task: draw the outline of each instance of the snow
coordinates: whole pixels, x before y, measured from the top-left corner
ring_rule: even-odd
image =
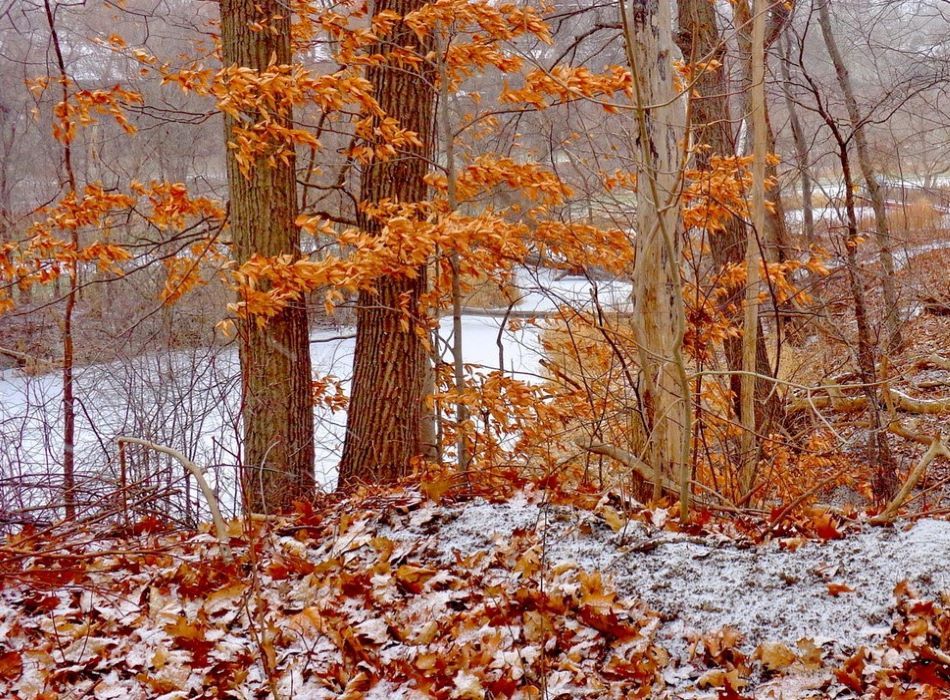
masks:
[[[834,225],[843,225],[847,223],[847,212],[844,206],[834,206],[814,207],[812,213],[814,221],[826,221]],[[804,221],[804,213],[802,209],[790,209],[785,211],[785,216],[787,223],[794,225],[802,225]],[[859,223],[863,220],[867,220],[874,215],[873,208],[866,206],[855,207],[855,216]]]
[[[777,541],[761,546],[742,546],[727,540],[697,539],[633,521],[621,533],[615,533],[599,519],[571,509],[541,506],[518,499],[500,504],[474,502],[449,513],[420,511],[408,532],[387,532],[392,539],[411,538],[440,520],[437,548],[442,559],[448,562],[456,551],[465,555],[507,542],[516,531],[536,530],[543,544],[545,559],[553,569],[560,562],[575,562],[584,569],[609,574],[620,592],[660,612],[664,622],[659,638],[675,656],[684,654],[687,641],[728,626],[738,629],[751,649],[763,642],[781,642],[793,647],[798,640],[811,637],[817,644],[832,639],[839,647],[852,649],[882,636],[889,630],[894,586],[906,578],[923,597],[939,597],[940,592],[950,592],[950,570],[945,563],[950,550],[950,522],[922,519],[914,525],[897,528],[868,527],[846,539],[805,543],[793,551]],[[835,597],[829,594],[828,583],[843,583],[855,590]]]
[[[78,405],[76,448],[77,479],[80,489],[89,488],[108,493],[120,482],[114,439],[121,434],[146,439],[177,449],[209,472],[209,478],[227,512],[236,512],[235,472],[239,459],[239,369],[236,348],[196,348],[182,351],[150,353],[122,361],[76,368],[75,381]],[[29,377],[17,370],[0,371],[0,478],[31,484],[33,488],[9,489],[0,498],[0,511],[17,511],[55,501],[62,454],[61,376],[57,373]],[[505,308],[462,317],[464,361],[474,372],[503,371],[528,382],[540,380],[540,324],[519,323],[516,328],[503,327]],[[631,286],[624,282],[595,282],[579,277],[565,277],[554,271],[521,269],[515,278],[518,311],[545,315],[564,305],[591,310],[593,287],[603,308],[619,308],[627,303]],[[355,343],[351,329],[329,329],[312,332],[310,346],[314,377],[336,376],[348,392]],[[337,463],[345,434],[346,413],[318,406],[314,416],[317,483],[327,490],[335,487]],[[128,475],[128,481],[148,477],[153,484],[190,481],[174,461],[152,454],[140,454],[141,472]],[[187,503],[176,503],[179,513],[203,513],[204,505],[192,483]],[[445,359],[451,360],[452,319],[446,316],[439,321]]]

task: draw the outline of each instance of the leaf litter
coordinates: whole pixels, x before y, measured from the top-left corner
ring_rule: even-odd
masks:
[[[264,524],[232,523],[233,561],[221,558],[210,534],[74,528],[68,536],[22,531],[0,545],[0,697],[57,698],[69,694],[99,698],[281,697],[286,698],[647,698],[948,697],[950,682],[950,614],[945,609],[950,583],[950,523],[931,519],[887,528],[858,525],[828,541],[794,535],[758,542],[728,526],[680,530],[664,509],[642,509],[629,518],[602,502],[596,510],[546,502],[544,493],[529,490],[495,501],[433,502],[412,489],[306,509],[289,518]]]

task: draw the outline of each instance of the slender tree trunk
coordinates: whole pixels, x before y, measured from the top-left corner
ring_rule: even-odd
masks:
[[[891,238],[887,220],[884,198],[871,161],[863,123],[847,67],[840,52],[834,35],[828,5],[830,0],[821,0],[818,5],[819,22],[824,40],[835,69],[838,84],[843,94],[851,125],[859,164],[871,201],[875,216],[875,234],[883,276],[882,285],[885,308],[884,325],[886,337],[885,348],[891,350],[901,346],[901,322],[898,298],[894,281],[894,267]]]
[[[720,64],[707,64],[696,80],[690,99],[691,126],[694,142],[708,145],[710,149],[696,152],[694,159],[696,169],[709,169],[711,155],[727,156],[736,152],[736,145],[728,99],[729,95],[728,82],[723,64],[725,47],[716,23],[716,7],[707,0],[681,0],[678,4],[679,46],[687,60],[703,61],[716,60]],[[743,262],[746,250],[746,226],[741,218],[734,216],[729,219],[723,232],[708,236],[713,263],[720,269]],[[761,431],[768,432],[768,427],[781,415],[781,400],[769,380],[756,381],[756,421]],[[742,367],[742,338],[729,337],[722,342],[728,370],[737,371]],[[759,320],[760,329],[756,334],[756,373],[764,375],[773,374]],[[735,398],[736,413],[741,417],[740,394],[741,376],[735,373],[730,378],[730,387]],[[724,299],[723,307],[734,305],[735,299]],[[736,325],[742,327],[742,318],[735,318]]]
[[[860,240],[855,209],[854,182],[848,150],[848,141],[842,133],[837,121],[829,112],[814,81],[806,72],[802,74],[809,84],[815,98],[816,110],[831,132],[837,147],[837,153],[842,170],[847,218],[846,263],[849,285],[854,304],[854,312],[857,329],[857,364],[870,414],[870,433],[868,443],[868,459],[875,469],[875,475],[872,485],[875,495],[882,503],[890,500],[897,491],[897,479],[896,468],[881,418],[877,380],[875,347],[872,341],[865,297],[857,257],[857,250]]]
[[[755,0],[751,48],[751,74],[750,99],[753,142],[752,226],[747,239],[745,261],[747,279],[744,304],[744,328],[742,349],[741,414],[742,419],[741,482],[743,493],[750,493],[753,485],[759,454],[755,416],[755,379],[759,286],[761,258],[755,232],[764,233],[766,224],[765,193],[766,163],[768,144],[764,83],[764,40],[765,18],[762,0]]]
[[[641,406],[648,438],[648,452],[654,472],[654,495],[658,495],[664,482],[673,479],[679,481],[681,518],[688,518],[689,492],[689,458],[691,434],[691,387],[686,374],[682,350],[685,327],[685,315],[679,271],[682,227],[679,212],[679,195],[681,184],[681,143],[685,135],[685,111],[674,84],[671,3],[664,0],[631,0],[619,0],[627,57],[633,76],[639,152],[637,162],[638,189],[636,259],[633,288],[633,327],[641,364]]]
[[[875,475],[872,486],[875,496],[882,502],[889,500],[896,492],[898,484],[895,466],[881,418],[876,383],[876,361],[865,297],[860,275],[857,253],[860,238],[857,226],[850,161],[844,139],[839,139],[839,155],[844,177],[848,233],[846,244],[846,263],[850,288],[854,302],[854,310],[858,336],[857,362],[864,392],[867,398],[870,417],[869,460],[875,467]]]
[[[449,78],[446,63],[446,58],[450,43],[447,38],[441,48],[439,84],[439,113],[443,152],[445,159],[448,204],[451,212],[455,212],[458,206],[455,158],[455,145],[449,110]],[[461,394],[465,386],[462,327],[462,295],[458,252],[453,252],[450,259],[452,270],[451,293],[452,300],[453,338],[453,363],[455,390]],[[468,407],[460,400],[456,405],[457,439],[457,465],[460,471],[467,471],[469,464],[468,446],[465,434],[465,427],[468,421]]]
[[[245,466],[242,482],[246,509],[252,512],[272,511],[288,507],[294,500],[310,495],[314,487],[313,407],[306,299],[300,298],[261,326],[254,317],[239,320],[242,387],[243,462]],[[233,150],[228,148],[227,169],[230,198],[230,221],[237,263],[243,263],[253,256],[300,255],[300,237],[295,222],[297,212],[295,166],[293,157],[269,163],[262,157],[244,175],[241,171]],[[272,62],[285,65],[291,62],[290,15],[283,0],[220,0],[223,62],[263,72]],[[230,140],[236,122],[232,117],[225,116],[226,139]],[[289,127],[291,114],[268,115]],[[260,119],[263,115],[248,113],[246,119]],[[254,29],[252,23],[268,27],[270,31]]]
[[[63,501],[66,519],[73,519],[76,514],[75,457],[75,419],[73,319],[78,296],[79,270],[76,259],[70,259],[67,265],[68,285],[66,296],[62,330],[63,357],[62,364],[63,399]],[[44,0],[44,8],[59,73],[63,105],[69,102],[69,82],[54,13],[49,0]],[[78,198],[77,181],[73,165],[71,140],[66,136],[63,140],[63,164],[68,186],[67,196]],[[78,230],[75,225],[70,228],[70,243],[74,251],[78,251],[79,245]],[[61,280],[57,276],[57,288]],[[68,133],[69,129],[63,128],[64,133]],[[64,122],[69,117],[63,117]]]
[[[410,473],[413,459],[423,454],[424,412],[427,355],[423,312],[419,302],[427,287],[427,268],[422,264],[410,275],[386,276],[377,280],[374,291],[360,291],[357,312],[357,333],[353,377],[346,438],[340,466],[340,486],[345,488],[362,481],[390,482]],[[389,66],[385,60],[367,70],[377,100],[384,112],[418,135],[424,146],[403,152],[397,158],[373,161],[365,167],[361,182],[361,201],[372,204],[387,199],[407,204],[427,199],[426,175],[433,142],[433,120],[436,97],[431,71],[399,64]],[[423,57],[432,49],[429,40],[421,40],[401,22],[374,51],[386,57],[393,46],[406,47]],[[378,0],[374,12],[393,11],[401,17],[426,5],[425,0]],[[372,234],[380,232],[380,222],[362,215],[361,226]]]
[[[782,88],[788,113],[795,149],[800,181],[803,218],[803,232],[807,243],[810,247],[816,243],[812,195],[812,186],[808,148],[804,130],[798,115],[798,109],[790,89],[791,77],[789,65],[791,61],[791,43],[786,32],[781,40],[782,59],[780,63],[782,79]]]
[[[783,262],[793,257],[788,231],[784,206],[780,192],[777,188],[770,200],[772,207],[765,209],[765,229],[768,234],[769,243],[773,250],[773,256],[770,260]],[[767,100],[764,104],[764,113],[766,136],[766,149],[769,154],[776,152],[776,146],[775,135],[770,116],[769,104]],[[766,163],[766,178],[776,183],[779,181],[778,162],[773,159],[768,159]]]

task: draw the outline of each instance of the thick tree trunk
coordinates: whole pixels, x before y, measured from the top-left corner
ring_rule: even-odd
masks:
[[[245,466],[242,481],[246,510],[253,512],[272,511],[285,508],[294,500],[311,494],[314,487],[313,463],[314,459],[311,369],[305,299],[298,300],[259,327],[256,317],[239,320],[242,385],[243,462]],[[300,255],[299,231],[295,224],[297,209],[294,159],[276,159],[270,164],[262,157],[244,175],[240,169],[233,150],[229,148],[227,159],[231,229],[237,263],[243,263],[253,256]],[[263,71],[273,62],[287,64],[291,63],[290,16],[282,0],[221,0],[223,63]],[[230,139],[236,120],[225,116],[226,138]],[[281,119],[289,126],[290,113],[269,117]],[[272,31],[251,28],[251,23],[261,23]],[[247,119],[260,119],[260,115],[248,112]]]
[[[708,64],[696,79],[690,99],[691,126],[694,142],[708,145],[709,149],[696,152],[694,162],[696,169],[709,169],[712,155],[726,156],[735,153],[736,145],[728,101],[729,95],[728,82],[723,63],[725,46],[717,26],[715,5],[707,0],[679,0],[679,28],[678,43],[686,60],[707,61],[713,59],[719,61],[720,65]],[[746,226],[741,218],[734,216],[729,219],[725,231],[709,236],[709,245],[713,263],[719,268],[742,263],[746,253]],[[771,381],[756,381],[756,421],[760,431],[768,432],[768,427],[781,412],[781,401]],[[729,337],[722,342],[728,370],[737,371],[742,368],[742,338]],[[756,372],[769,376],[772,372],[764,337],[760,328],[757,334],[756,353]],[[731,375],[730,386],[736,401],[736,413],[741,416],[739,402],[741,379],[740,375]],[[730,306],[736,304],[737,299],[724,299],[723,306]],[[743,319],[736,317],[735,322],[740,328]]]
[[[828,8],[829,0],[821,0],[818,5],[819,23],[826,46],[835,68],[837,81],[842,92],[852,128],[859,166],[870,197],[875,216],[875,234],[880,261],[883,271],[882,285],[885,307],[884,327],[886,332],[885,349],[890,350],[901,346],[901,323],[898,299],[894,281],[894,266],[890,233],[887,221],[884,198],[871,161],[864,128],[864,122],[859,111],[848,69],[838,48],[831,23],[830,13]]]
[[[419,301],[427,286],[427,270],[423,264],[411,275],[386,276],[378,280],[373,291],[361,291],[358,301],[356,350],[346,437],[340,468],[340,487],[345,488],[359,482],[389,482],[409,474],[413,460],[424,453],[425,390],[428,358],[425,341],[424,316]],[[410,204],[427,198],[427,186],[424,180],[432,151],[435,96],[432,73],[401,64],[389,66],[384,62],[367,70],[377,100],[384,112],[418,135],[424,146],[403,152],[396,158],[374,161],[365,167],[361,182],[361,200],[369,205],[387,199]],[[400,22],[384,42],[372,50],[386,56],[393,46],[408,47],[422,57],[432,49]],[[425,0],[378,0],[374,12],[393,11],[401,16],[425,6]],[[364,216],[360,225],[369,232],[380,232],[380,222]]]
[[[648,451],[654,472],[654,494],[658,496],[665,481],[674,480],[680,484],[681,518],[688,517],[689,489],[689,458],[691,434],[691,387],[686,375],[682,349],[685,326],[685,315],[679,271],[682,227],[679,212],[679,195],[681,184],[681,145],[685,132],[685,109],[674,84],[671,4],[665,0],[632,0],[628,11],[625,0],[620,0],[627,57],[633,76],[636,106],[638,155],[637,162],[638,192],[636,258],[633,286],[633,326],[641,367],[641,408],[648,437]]]

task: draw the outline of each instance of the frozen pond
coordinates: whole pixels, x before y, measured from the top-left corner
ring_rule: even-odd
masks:
[[[77,368],[75,377],[77,401],[76,478],[84,497],[104,497],[118,485],[120,472],[114,438],[120,435],[139,437],[177,449],[208,470],[228,509],[236,505],[231,486],[239,459],[239,387],[237,350],[233,346],[150,353],[120,361]],[[59,372],[31,377],[16,370],[0,371],[0,514],[50,502],[62,480],[62,381]],[[503,326],[504,308],[462,317],[464,361],[477,372],[496,371],[503,358],[506,372],[527,382],[540,379],[539,325],[519,323],[516,330]],[[589,309],[594,285],[603,308],[618,308],[626,304],[630,285],[618,282],[595,282],[542,270],[518,275],[518,313],[552,313],[561,305]],[[355,342],[352,329],[314,331],[310,338],[314,377],[334,376],[348,389]],[[314,416],[316,435],[316,476],[323,489],[333,489],[345,429],[346,413],[318,406]],[[179,480],[181,468],[164,457],[129,451],[129,477],[161,469],[168,480]],[[451,361],[452,318],[444,316],[439,323],[444,359]]]

